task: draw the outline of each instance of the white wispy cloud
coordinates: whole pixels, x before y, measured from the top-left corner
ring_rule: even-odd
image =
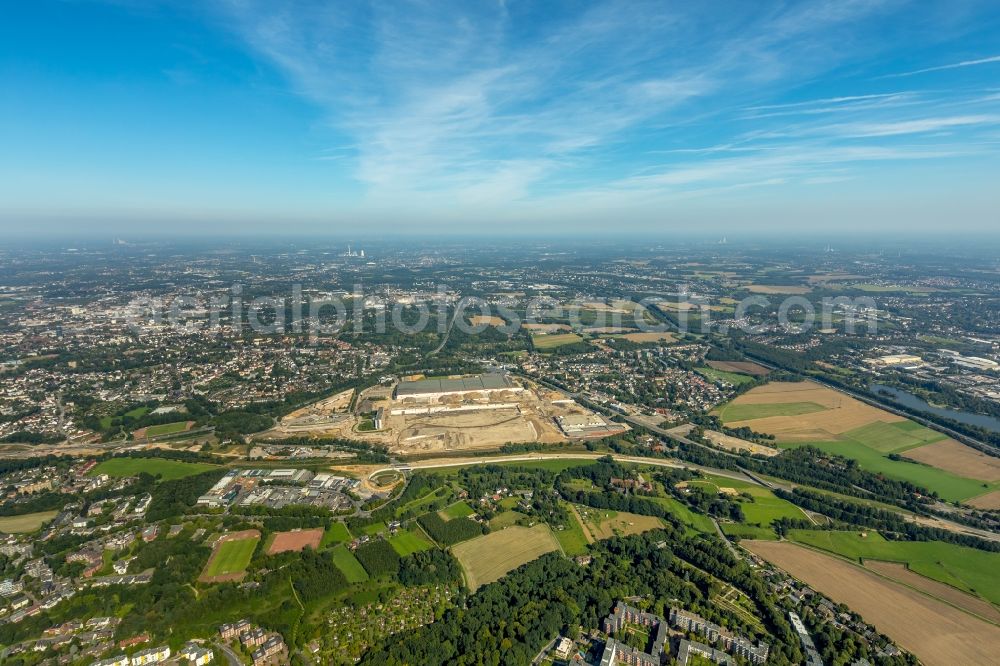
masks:
[[[533,204],[546,207],[570,200],[612,200],[626,192],[638,200],[682,193],[794,183],[817,184],[852,178],[841,170],[865,162],[945,159],[962,152],[961,147],[870,145],[841,147],[842,140],[873,141],[945,131],[970,131],[996,123],[990,108],[968,111],[969,100],[960,99],[954,112],[940,109],[948,94],[918,90],[852,90],[846,83],[842,94],[788,102],[786,92],[845,65],[858,66],[879,43],[855,36],[857,25],[904,8],[904,0],[829,0],[766,10],[735,5],[723,16],[711,16],[694,5],[669,7],[657,2],[610,2],[585,7],[535,26],[537,5],[405,2],[313,5],[230,0],[222,5],[224,19],[257,55],[279,70],[297,93],[316,105],[350,149],[329,151],[316,159],[349,163],[366,202],[398,201],[401,206],[447,201],[459,206]],[[931,71],[998,61],[1000,56],[921,70]]]
[[[1000,55],[992,56],[936,66],[905,72],[886,75],[880,78],[892,78],[907,77],[925,73],[949,70],[995,63],[1000,63]]]
[[[850,126],[844,126],[844,134],[853,137],[878,137],[933,132],[955,128],[982,125],[992,125],[1000,123],[1000,115],[965,115],[957,116],[911,119],[893,122],[858,124]]]

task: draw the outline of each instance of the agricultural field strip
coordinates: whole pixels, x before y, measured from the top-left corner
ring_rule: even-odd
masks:
[[[716,411],[730,426],[746,425],[755,430],[776,435],[780,444],[785,447],[809,444],[830,452],[854,458],[867,470],[913,482],[938,492],[944,499],[963,501],[1000,487],[1000,482],[985,485],[981,481],[957,475],[939,468],[888,459],[887,455],[949,440],[943,434],[860,402],[812,382],[775,382],[751,390]],[[789,408],[801,412],[794,416],[777,416],[765,410]],[[802,412],[803,399],[822,406],[822,411]],[[734,408],[737,415],[745,418],[732,418]],[[843,431],[844,424],[854,426]],[[766,411],[754,413],[757,407]]]
[[[916,656],[927,666],[952,666],[957,663],[982,664],[994,662],[996,654],[1000,653],[1000,628],[932,597],[885,578],[846,559],[789,542],[755,541],[743,544],[746,548],[776,565],[837,602],[844,603]]]
[[[864,540],[855,532],[844,532],[791,530],[788,536],[793,542],[857,562],[865,559],[905,563],[911,571],[967,593],[976,594],[1000,606],[1000,581],[993,573],[1000,569],[1000,553],[993,553],[941,542],[910,542],[888,541],[872,530]]]
[[[469,588],[473,590],[484,584],[497,580],[510,571],[548,552],[560,550],[559,544],[546,524],[540,524],[531,528],[511,527],[460,543],[452,547],[452,552],[459,561],[466,575]]]

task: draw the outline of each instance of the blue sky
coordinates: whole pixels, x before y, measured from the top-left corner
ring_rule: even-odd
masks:
[[[1000,226],[1000,6],[991,1],[667,2],[494,1],[285,2],[242,0],[176,2],[33,0],[4,6],[0,28],[0,226],[8,233],[199,233],[243,231],[357,233],[637,233],[772,231],[996,231]]]

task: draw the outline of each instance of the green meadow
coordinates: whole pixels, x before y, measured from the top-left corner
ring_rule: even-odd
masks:
[[[162,458],[139,458],[124,457],[120,458],[112,458],[101,462],[89,472],[89,476],[104,474],[117,478],[136,476],[141,472],[145,472],[155,476],[159,474],[163,480],[171,480],[185,477],[216,469],[216,465],[204,463],[192,463],[176,461]]]
[[[341,544],[335,547],[331,552],[331,556],[335,565],[344,575],[348,582],[353,583],[363,582],[368,580],[368,574],[354,555],[347,547]]]
[[[476,512],[465,501],[459,501],[443,509],[439,512],[443,519],[448,520],[472,516]]]
[[[710,367],[700,367],[695,370],[710,379],[721,381],[737,386],[755,381],[754,377],[748,375],[718,370]]]
[[[430,549],[434,545],[417,529],[410,529],[412,530],[402,531],[391,537],[388,540],[393,549],[402,557],[413,553]]]
[[[340,543],[348,542],[352,540],[352,536],[344,523],[338,522],[333,522],[324,533],[320,546],[323,548]]]
[[[988,483],[963,477],[920,463],[892,460],[884,453],[856,441],[826,441],[824,442],[808,442],[808,444],[827,452],[855,459],[864,470],[883,474],[888,477],[913,483],[938,493],[941,498],[950,501],[962,501],[982,494],[991,489],[1000,488],[1000,482]],[[787,443],[779,446],[788,447]]]
[[[914,572],[965,591],[972,592],[996,604],[1000,604],[1000,577],[996,576],[1000,568],[1000,554],[937,541],[920,542],[898,541],[888,541],[875,531],[869,531],[863,538],[860,531],[791,530],[786,537],[792,541],[834,553],[858,561],[869,559],[904,563]]]

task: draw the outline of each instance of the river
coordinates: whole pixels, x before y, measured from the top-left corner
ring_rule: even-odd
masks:
[[[920,397],[899,389],[881,384],[873,383],[870,388],[874,394],[886,397],[908,408],[930,413],[969,425],[977,426],[1000,433],[1000,419],[985,415],[959,410],[932,406]]]

